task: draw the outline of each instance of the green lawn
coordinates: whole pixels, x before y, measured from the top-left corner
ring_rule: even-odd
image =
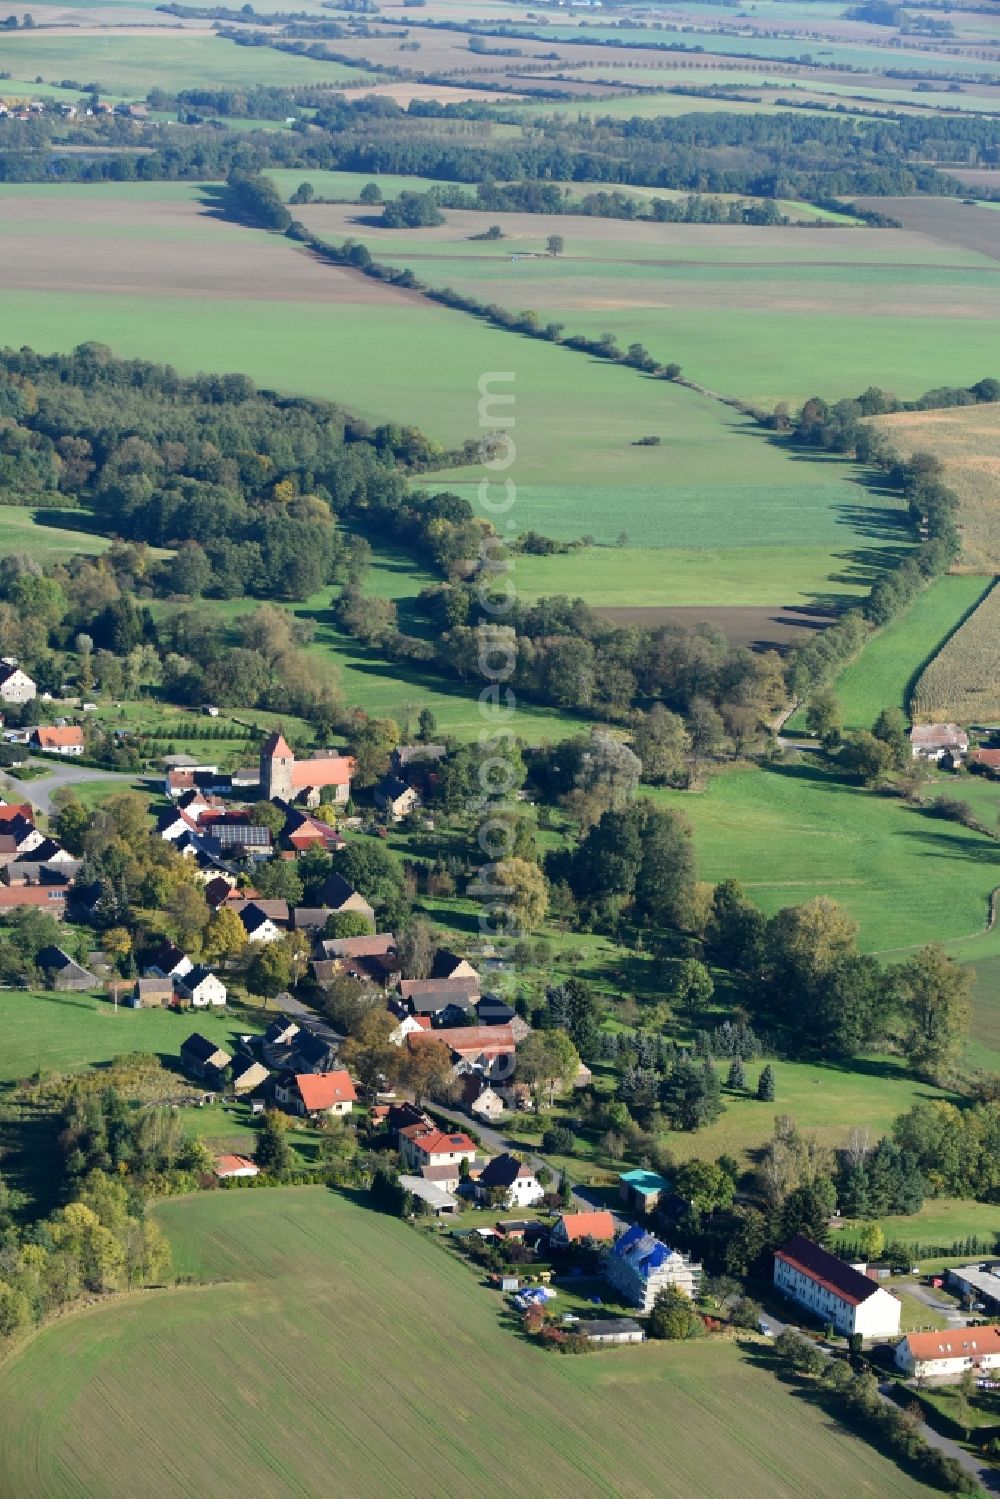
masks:
[[[919,1213],[907,1216],[893,1215],[878,1220],[887,1241],[935,1247],[948,1250],[954,1242],[964,1240],[974,1235],[985,1241],[1000,1235],[1000,1205],[947,1198],[933,1198],[926,1201]],[[848,1220],[840,1233],[850,1240],[855,1239],[860,1225]]]
[[[131,1499],[140,1490],[154,1499],[207,1492],[224,1499],[269,1492],[317,1499],[330,1493],[332,1472],[340,1494],[455,1499],[479,1490],[560,1499],[621,1495],[676,1499],[738,1491],[749,1499],[916,1498],[927,1491],[866,1444],[840,1429],[726,1341],[642,1346],[579,1359],[551,1357],[529,1346],[498,1321],[501,1299],[427,1235],[317,1188],[217,1193],[164,1203],[156,1213],[174,1245],[176,1270],[213,1282],[204,1288],[150,1293],[68,1319],[42,1332],[0,1375],[0,1433],[7,1486],[22,1499]]]
[[[67,1073],[108,1062],[117,1055],[135,1051],[155,1052],[165,1060],[176,1061],[182,1041],[195,1029],[231,1050],[238,1034],[263,1029],[244,1013],[178,1013],[160,1008],[136,1010],[120,1005],[116,1012],[111,999],[83,994],[0,991],[0,1030],[5,1038],[0,1053],[0,1082],[25,1079],[40,1069]]]
[[[908,711],[910,690],[922,669],[980,599],[993,581],[973,576],[946,576],[931,581],[905,613],[873,636],[856,659],[841,672],[832,685],[842,708],[844,726],[848,729],[869,728],[882,708],[895,707]],[[791,731],[804,727],[805,713],[800,711],[788,725]]]
[[[699,877],[713,882],[729,876],[742,881],[752,899],[768,912],[826,894],[844,905],[859,923],[861,946],[870,951],[898,952],[929,941],[972,937],[985,926],[989,893],[1000,881],[1000,845],[959,825],[939,821],[891,796],[870,793],[844,782],[810,758],[803,763],[724,774],[714,779],[705,793],[653,792],[654,798],[686,815],[693,827]],[[975,938],[961,949],[964,956],[977,957]]]
[[[96,535],[82,525],[89,519],[83,511],[5,505],[0,508],[0,553],[24,551],[43,562],[54,562],[76,553],[101,553],[110,544],[104,537]],[[74,529],[74,523],[82,528]]]

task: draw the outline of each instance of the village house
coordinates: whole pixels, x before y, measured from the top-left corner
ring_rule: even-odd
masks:
[[[914,758],[939,762],[946,760],[954,764],[959,763],[968,752],[969,742],[967,733],[957,724],[949,723],[914,725],[910,732],[911,753]]]
[[[179,995],[190,1002],[196,1008],[225,1005],[227,998],[227,990],[225,984],[205,965],[194,966],[188,973],[177,976],[176,985]]]
[[[35,698],[37,689],[34,681],[12,660],[4,660],[0,665],[0,701],[10,705],[18,705],[23,704]]]
[[[210,1041],[199,1033],[192,1033],[180,1046],[180,1059],[183,1067],[197,1077],[217,1083],[221,1080],[221,1076],[233,1060],[232,1055],[223,1048]]]
[[[331,913],[353,911],[364,917],[371,925],[373,932],[375,927],[375,919],[374,910],[367,900],[352,887],[340,874],[333,872],[324,881],[318,893],[321,904]]]
[[[299,1034],[299,1026],[289,1018],[282,1016],[270,1022],[261,1040],[261,1050],[265,1061],[272,1066],[286,1067],[290,1050]]]
[[[28,907],[44,908],[57,919],[63,919],[70,890],[69,885],[39,885],[35,886],[23,885],[12,887],[0,883],[0,910]]]
[[[425,1165],[458,1165],[463,1159],[471,1162],[475,1160],[476,1148],[470,1137],[461,1132],[446,1133],[432,1125],[416,1123],[398,1130],[398,1148],[404,1164],[419,1171]]]
[[[533,1167],[519,1160],[512,1154],[506,1152],[491,1159],[482,1170],[475,1185],[475,1193],[477,1200],[488,1203],[498,1202],[507,1208],[526,1207],[542,1200],[545,1195],[545,1189],[538,1180]]]
[[[441,1164],[437,1165],[424,1165],[419,1172],[421,1178],[448,1192],[456,1192],[462,1180],[462,1172],[459,1164]]]
[[[992,779],[1000,778],[1000,749],[992,748],[975,748],[969,755],[970,770],[984,772]]]
[[[615,1219],[609,1210],[595,1210],[586,1212],[564,1213],[559,1216],[548,1237],[553,1247],[566,1248],[573,1244],[592,1240],[596,1242],[612,1242],[615,1236]]]
[[[389,774],[383,777],[374,790],[374,800],[376,807],[384,813],[392,822],[400,822],[418,806],[420,798],[416,790],[397,776]]]
[[[289,925],[290,915],[287,901],[282,899],[235,900],[227,903],[228,907],[234,910],[239,917],[246,933],[248,942],[268,943],[276,941],[283,937]]]
[[[662,1176],[650,1170],[634,1169],[619,1175],[619,1196],[631,1211],[646,1214],[652,1213],[656,1209],[664,1195],[669,1191],[670,1185]]]
[[[473,965],[452,950],[439,947],[435,953],[429,977],[433,980],[475,980],[475,992],[479,993],[480,975]]]
[[[44,973],[48,984],[52,989],[82,992],[95,989],[95,977],[74,960],[62,949],[54,945],[48,945],[41,949],[36,956],[36,964]]]
[[[306,760],[298,761],[281,732],[274,731],[265,740],[260,753],[260,785],[263,799],[290,803],[301,799],[308,807],[315,807],[322,801],[337,803],[347,802],[350,798],[351,778],[355,768],[354,758],[348,755],[315,754]]]
[[[894,1356],[895,1366],[908,1376],[918,1380],[930,1379],[944,1381],[957,1379],[969,1368],[979,1373],[1000,1367],[1000,1327],[995,1326],[959,1327],[942,1331],[931,1331],[907,1334],[896,1346]]]
[[[412,766],[429,766],[445,758],[447,754],[447,748],[444,744],[427,743],[425,744],[401,745],[394,749],[391,756],[391,767],[399,775]]]
[[[339,1049],[339,1041],[331,1031],[318,1020],[308,1022],[304,1020],[292,1045],[288,1061],[288,1070],[297,1073],[325,1073],[337,1070],[335,1065]]]
[[[256,1177],[259,1173],[259,1169],[254,1161],[246,1157],[233,1154],[224,1154],[216,1157],[213,1172],[217,1179],[224,1180],[235,1178],[249,1178]]]
[[[470,986],[477,987],[474,980],[400,980],[398,987],[401,997],[413,1015],[429,1015],[435,1027],[452,1027],[461,1026],[465,1015],[473,1008],[474,996],[470,991]]]
[[[165,939],[145,966],[145,975],[149,977],[178,979],[191,972],[194,967],[192,960],[174,944]]]
[[[412,1033],[406,1037],[406,1044],[412,1050],[427,1044],[443,1044],[448,1046],[452,1056],[454,1074],[458,1076],[472,1072],[479,1072],[494,1082],[511,1076],[514,1067],[515,1043],[509,1027],[460,1026]]]
[[[34,730],[33,742],[39,752],[68,757],[78,757],[84,755],[85,745],[82,727],[75,725],[63,726],[40,726]]]
[[[253,1058],[246,1056],[238,1056],[232,1064],[231,1079],[231,1087],[236,1095],[244,1095],[260,1089],[268,1081],[270,1074],[267,1068]]]
[[[397,1014],[396,1008],[390,1004],[387,1012],[399,1021],[387,1039],[394,1045],[401,1046],[409,1035],[423,1031],[429,1031],[431,1027],[430,1017],[424,1016],[414,1016],[405,1011],[401,1014]]]
[[[315,849],[332,854],[345,846],[345,841],[337,828],[310,816],[295,807],[289,807],[285,825],[281,835],[282,841],[298,855]]]
[[[776,1289],[813,1315],[819,1322],[831,1324],[843,1336],[859,1335],[865,1338],[887,1338],[898,1334],[901,1310],[899,1301],[862,1272],[800,1234],[774,1254],[773,1281]]]
[[[477,1118],[489,1121],[501,1118],[506,1111],[506,1104],[498,1092],[483,1078],[476,1074],[469,1074],[463,1080],[462,1098],[464,1106],[471,1115]]]
[[[682,1253],[669,1247],[640,1226],[632,1226],[615,1242],[605,1261],[605,1275],[624,1300],[645,1312],[650,1312],[659,1292],[673,1286],[693,1300],[701,1281],[701,1266]]]
[[[132,997],[128,1002],[134,1008],[144,1008],[168,1006],[173,1002],[175,994],[174,982],[171,978],[147,977],[136,980]]]
[[[346,1070],[300,1074],[292,1073],[282,1074],[275,1082],[275,1098],[282,1106],[301,1116],[312,1118],[322,1115],[341,1117],[350,1114],[357,1097],[355,1088]]]

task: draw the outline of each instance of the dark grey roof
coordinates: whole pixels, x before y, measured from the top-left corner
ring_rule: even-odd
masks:
[[[571,1325],[569,1331],[587,1336],[595,1336],[642,1332],[642,1325],[634,1319],[626,1317],[609,1317],[605,1318],[582,1319]]]
[[[877,1283],[855,1269],[835,1255],[801,1235],[797,1235],[791,1241],[776,1252],[779,1257],[785,1259],[853,1304],[863,1303],[879,1289]]]
[[[340,908],[345,902],[358,893],[342,875],[334,870],[324,881],[319,893],[322,903],[335,910]]]
[[[489,1161],[478,1178],[478,1184],[487,1188],[501,1187],[510,1188],[517,1178],[524,1164],[510,1153],[503,1153]]]
[[[36,963],[39,968],[57,971],[63,971],[69,969],[77,969],[81,972],[85,972],[64,950],[54,945],[47,945],[36,954]]]
[[[196,1061],[206,1062],[219,1050],[226,1050],[198,1033],[193,1033],[181,1044],[181,1052]]]
[[[197,965],[180,979],[180,983],[191,992],[195,991],[206,978],[214,977],[213,970],[205,965]]]

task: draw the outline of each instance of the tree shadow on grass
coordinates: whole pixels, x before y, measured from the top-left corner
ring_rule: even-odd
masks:
[[[940,856],[989,865],[996,868],[1000,878],[1000,844],[982,835],[978,837],[968,831],[965,836],[940,829],[940,819],[935,819],[929,811],[922,813],[914,809],[917,816],[924,820],[938,823],[938,830],[926,826],[902,829],[902,837],[925,844],[928,851]]]

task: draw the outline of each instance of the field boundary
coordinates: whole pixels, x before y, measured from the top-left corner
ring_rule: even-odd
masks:
[[[907,716],[913,721],[912,706],[914,695],[922,675],[950,641],[978,610],[1000,582],[1000,578],[994,575],[988,581],[982,592],[973,604],[968,607],[939,642],[933,651],[920,662],[908,679],[905,688],[905,699]]]

